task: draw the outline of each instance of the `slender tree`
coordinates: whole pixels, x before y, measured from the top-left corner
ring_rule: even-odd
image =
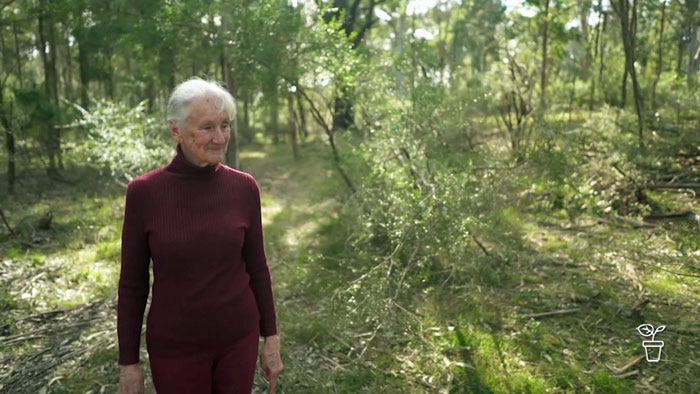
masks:
[[[652,112],[657,110],[656,94],[657,92],[657,86],[662,74],[664,61],[663,47],[666,18],[667,0],[662,0],[659,19],[659,26],[657,42],[657,59],[654,77],[652,85],[650,101],[650,105]]]
[[[697,73],[700,66],[700,43],[698,35],[700,26],[700,20],[698,20],[698,13],[700,6],[700,0],[685,0],[684,3],[686,8],[684,16],[684,31],[681,37],[682,43],[681,45],[685,47],[687,56],[686,76],[687,80],[687,85],[690,89],[695,86],[697,82]]]
[[[336,22],[340,29],[347,38],[352,49],[357,50],[360,46],[368,33],[377,21],[375,14],[375,8],[385,0],[334,0],[329,8],[320,0],[315,1],[324,14],[323,18],[326,23]],[[354,107],[351,88],[340,80],[336,87],[333,111],[333,131],[346,130],[354,124]]]
[[[540,33],[541,41],[541,59],[540,82],[540,114],[546,107],[547,99],[548,67],[549,59],[548,54],[549,42],[550,10],[550,0],[542,0],[540,17],[541,21],[540,23],[541,35]]]
[[[642,93],[635,66],[636,61],[635,44],[637,12],[637,1],[633,0],[630,8],[629,0],[617,0],[612,2],[613,8],[620,21],[621,33],[625,55],[625,71],[630,77],[632,81],[635,105],[638,122],[638,140],[640,146],[644,146],[644,114]]]
[[[46,119],[46,147],[49,160],[47,170],[50,176],[58,176],[62,166],[61,153],[61,149],[60,130],[57,126],[58,120],[58,88],[57,65],[57,41],[55,23],[53,13],[51,12],[52,6],[43,0],[37,13],[37,48],[43,64],[44,82],[45,93],[49,107],[47,110],[49,114]]]

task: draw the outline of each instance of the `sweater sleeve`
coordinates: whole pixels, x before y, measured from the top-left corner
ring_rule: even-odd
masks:
[[[124,365],[135,364],[139,362],[141,335],[144,313],[149,291],[149,274],[150,254],[143,216],[146,193],[143,189],[143,181],[138,180],[129,184],[127,190],[122,233],[121,267],[118,290],[117,327],[119,344],[119,364]]]
[[[270,274],[265,253],[261,215],[261,203],[259,187],[254,179],[250,176],[249,180],[251,185],[250,190],[249,210],[250,216],[249,226],[246,232],[243,247],[243,256],[250,278],[250,285],[255,297],[260,315],[260,332],[263,337],[269,336],[277,334],[276,317]]]

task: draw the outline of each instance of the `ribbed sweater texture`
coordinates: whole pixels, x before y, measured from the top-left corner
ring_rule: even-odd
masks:
[[[259,326],[262,337],[277,334],[275,311],[269,270],[264,249],[259,188],[253,176],[220,164],[204,167],[196,167],[187,161],[178,145],[178,153],[169,165],[134,179],[127,188],[122,238],[121,269],[118,292],[118,321],[119,363],[123,365],[138,363],[144,314],[150,288],[152,292],[147,321],[146,340],[149,353],[161,356],[176,356],[217,349],[230,345]],[[151,262],[153,275],[152,287],[150,282]]]

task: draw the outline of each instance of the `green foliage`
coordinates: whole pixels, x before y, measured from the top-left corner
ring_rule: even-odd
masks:
[[[172,154],[172,148],[165,143],[167,132],[154,118],[144,114],[145,101],[133,108],[129,108],[124,104],[101,101],[96,104],[90,112],[78,107],[83,118],[71,126],[77,128],[76,134],[83,136],[79,149],[83,152],[89,163],[101,170],[105,170],[111,177],[120,182],[130,181],[134,177],[154,168],[164,165]]]
[[[85,162],[122,183],[170,159],[166,129],[151,117],[174,83],[193,74],[227,79],[251,121],[274,127],[283,118],[282,93],[304,91],[303,115],[318,122],[329,122],[338,96],[353,102],[357,131],[333,134],[340,156],[332,156],[317,139],[300,147],[301,158],[293,162],[288,151],[262,143],[259,151],[242,154],[243,167],[257,175],[262,187],[267,247],[275,285],[286,368],[279,392],[490,393],[691,391],[698,386],[694,355],[699,345],[696,336],[698,227],[691,221],[633,228],[651,212],[699,211],[692,192],[647,189],[665,176],[697,182],[697,91],[686,87],[695,75],[684,75],[686,58],[675,61],[686,25],[681,2],[672,2],[658,60],[659,4],[639,4],[636,50],[644,95],[650,95],[657,60],[662,68],[653,112],[646,113],[648,149],[638,149],[629,80],[626,107],[622,106],[623,57],[617,16],[608,11],[605,26],[592,24],[586,33],[572,22],[589,15],[590,2],[552,1],[545,20],[541,1],[529,1],[535,16],[506,12],[500,1],[446,1],[430,10],[409,12],[405,2],[381,2],[385,15],[358,44],[354,42],[367,14],[348,21],[349,9],[315,11],[311,1],[295,8],[281,0],[125,2],[46,2],[56,19],[59,91],[69,101],[96,97],[94,108],[80,109],[81,119],[65,129],[67,175],[82,177],[73,187],[49,183],[26,167],[17,200],[3,195],[0,202],[16,232],[0,241],[0,336],[42,328],[23,318],[59,308],[79,308],[96,299],[106,308],[92,319],[84,341],[70,342],[87,355],[59,361],[51,376],[35,377],[27,385],[55,392],[112,391],[117,379],[112,303],[116,283],[122,190],[106,188],[93,171],[78,173]],[[35,51],[38,9],[31,2],[15,1],[0,11],[2,50],[4,109],[17,127],[18,157],[34,164],[26,149],[43,138],[42,122],[68,118],[45,99],[41,59]],[[613,371],[641,354],[633,329],[641,318],[679,328],[664,332],[671,353],[659,369],[638,363],[626,379]],[[65,322],[61,314],[41,335],[12,348],[4,363],[24,372],[44,356],[61,353],[63,336],[76,337],[76,327],[48,336]],[[547,108],[537,108],[542,67],[548,75]],[[38,230],[35,221],[51,207],[56,213],[52,229]],[[350,196],[337,174],[338,167],[346,169],[358,191]],[[577,312],[540,320],[527,315],[571,308]],[[502,115],[515,115],[513,103],[518,101],[525,122],[506,124]],[[542,32],[548,23],[548,62],[542,66]]]

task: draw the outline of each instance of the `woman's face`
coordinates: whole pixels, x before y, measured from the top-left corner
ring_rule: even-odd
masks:
[[[173,138],[180,144],[185,157],[190,163],[201,167],[218,164],[224,160],[231,132],[229,114],[223,109],[216,105],[218,100],[211,97],[205,97],[191,102],[189,115],[181,126],[171,122],[170,127]]]

